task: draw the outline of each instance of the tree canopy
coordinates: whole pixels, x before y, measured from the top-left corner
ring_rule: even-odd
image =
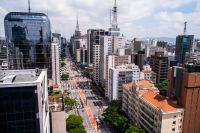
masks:
[[[65,97],[64,100],[65,105],[72,107],[73,106],[76,104],[76,100],[68,97]]]
[[[83,125],[82,124],[83,120],[81,116],[73,115],[69,115],[69,116],[66,120],[66,125],[67,131],[69,131],[73,129],[80,128],[84,129]]]
[[[61,56],[61,60],[63,63],[65,58],[63,56],[62,58]]]
[[[62,61],[61,63],[61,67],[64,67],[66,65],[65,62]]]
[[[124,132],[127,133],[145,133],[145,131],[143,129],[131,126]]]
[[[105,120],[115,127],[116,129],[117,127],[118,131],[122,132],[125,131],[128,125],[128,118],[120,112],[122,111],[120,109],[121,106],[119,101],[112,101],[109,106],[104,112],[103,115]]]
[[[69,73],[65,73],[61,75],[61,79],[63,80],[67,80],[69,77]]]
[[[75,128],[71,130],[67,133],[86,133],[86,130],[83,128]]]
[[[159,91],[160,91],[160,95],[165,96],[166,98],[167,94],[167,87],[168,83],[167,80],[165,80],[161,81],[161,82],[156,84],[155,86],[158,87]]]

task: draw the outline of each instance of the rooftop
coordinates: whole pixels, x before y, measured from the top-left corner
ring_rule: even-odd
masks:
[[[132,88],[134,83],[132,82],[127,83],[123,84],[123,86],[125,89],[129,89]]]
[[[143,73],[148,74],[156,73],[154,71],[148,70],[144,70]]]
[[[153,85],[152,81],[144,79],[145,80],[140,80],[136,82],[131,82],[123,84],[123,87],[127,89],[134,87],[146,88],[149,87],[154,87],[154,83]]]
[[[147,92],[146,90],[146,94],[145,92],[142,97],[143,97],[144,101],[145,100],[152,105],[153,105],[157,108],[163,111],[164,112],[176,111],[178,107],[178,106],[174,104],[168,100],[164,97],[150,90],[148,90]]]
[[[37,69],[27,69],[23,70],[4,70],[0,71],[0,84],[6,84],[15,83],[28,82],[32,82],[37,80],[41,72],[41,70]]]

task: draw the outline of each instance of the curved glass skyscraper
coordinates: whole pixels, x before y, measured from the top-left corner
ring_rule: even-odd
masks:
[[[50,22],[48,16],[42,13],[35,13],[29,12],[31,13],[21,12],[11,12],[6,15],[6,16],[4,20],[6,41],[8,42],[8,50],[9,63],[10,69],[23,69],[44,68],[48,68],[48,77],[51,77],[51,35]]]

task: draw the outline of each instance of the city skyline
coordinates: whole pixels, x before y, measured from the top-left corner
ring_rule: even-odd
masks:
[[[121,1],[117,0],[118,14],[118,19],[119,27],[121,30],[121,34],[125,35],[127,39],[131,39],[134,37],[171,37],[175,38],[179,34],[183,34],[184,21],[188,21],[187,34],[194,34],[196,38],[200,38],[200,34],[198,32],[200,29],[200,20],[198,17],[200,14],[200,1],[196,0],[170,0],[166,1],[160,0],[137,0],[131,1],[125,0]],[[59,0],[55,5],[55,1],[51,0],[44,0],[39,2],[38,0],[31,1],[31,12],[40,12],[44,13],[48,15],[51,21],[52,32],[57,32],[62,34],[68,38],[73,34],[75,29],[77,16],[78,14],[80,29],[84,35],[88,29],[95,28],[108,29],[110,26],[110,10],[114,4],[114,0],[105,1],[105,0],[100,3],[96,0],[86,0],[88,1],[80,0],[71,1]],[[2,20],[0,23],[0,36],[5,36],[4,29],[3,20],[6,14],[13,11],[16,12],[28,12],[28,0],[22,0],[16,1],[12,0],[8,1],[6,0],[2,0],[0,7],[0,19]],[[18,5],[17,7],[14,5]]]

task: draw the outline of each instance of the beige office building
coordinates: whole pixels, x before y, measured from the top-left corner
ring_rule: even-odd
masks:
[[[147,80],[140,80],[140,81],[133,83],[127,83],[123,85],[122,111],[123,109],[127,114],[131,120],[132,124],[141,127],[146,130],[147,133],[182,133],[183,118],[184,114],[184,109],[179,107],[160,95],[158,94],[158,90],[151,81]]]
[[[81,49],[76,49],[76,62],[79,63],[80,63],[81,57]]]

